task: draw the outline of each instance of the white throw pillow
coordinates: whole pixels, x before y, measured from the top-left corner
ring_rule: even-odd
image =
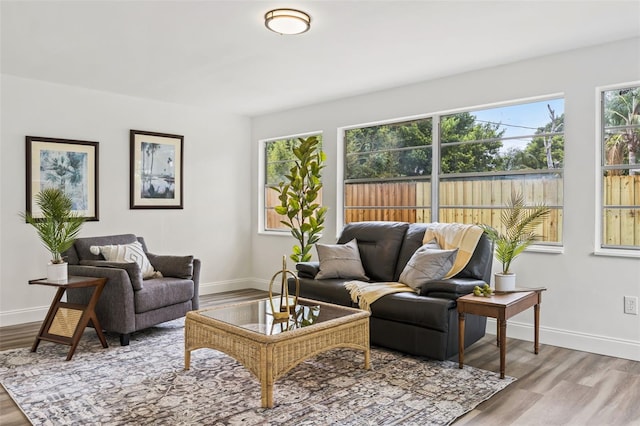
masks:
[[[453,265],[457,255],[458,249],[448,250],[443,250],[435,247],[440,247],[432,241],[419,248],[413,255],[405,267],[399,278],[399,282],[407,285],[415,289],[417,289],[428,281],[442,279],[449,271]]]
[[[139,265],[143,278],[146,279],[156,277],[159,273],[156,272],[145,254],[141,243],[137,241],[129,244],[119,245],[91,246],[90,249],[91,253],[96,254],[102,254],[106,261],[117,262],[133,262]]]
[[[315,278],[317,279],[340,278],[346,278],[364,280],[368,280],[362,265],[356,239],[354,239],[345,244],[328,245],[316,244],[316,248],[319,260],[319,271]]]

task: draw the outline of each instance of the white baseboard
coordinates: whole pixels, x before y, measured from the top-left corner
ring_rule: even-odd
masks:
[[[200,283],[200,295],[212,294],[229,291],[239,290],[249,288],[253,288],[261,290],[268,291],[269,285],[269,281],[252,278],[241,279],[231,280],[209,283]]]
[[[200,288],[200,294],[210,294],[243,289],[248,288],[253,288],[268,291],[269,281],[247,278],[244,279],[240,279],[216,282],[205,283],[201,283]],[[8,311],[0,312],[0,327],[43,321],[49,309],[49,305],[43,306],[12,310]]]
[[[48,311],[49,306],[40,306],[42,307],[37,307],[0,312],[0,327],[22,324],[33,322],[39,322],[43,321]]]
[[[571,331],[541,326],[540,331],[540,343],[598,354],[640,361],[640,342]],[[252,288],[268,291],[270,281],[254,278],[247,278],[219,282],[201,283],[200,288],[200,295]],[[39,321],[43,321],[50,306],[37,307],[0,312],[0,327]],[[518,339],[533,342],[533,325],[520,322],[508,321],[507,336]],[[490,334],[496,334],[496,319],[488,318],[486,331]]]
[[[640,342],[630,340],[620,339],[547,327],[540,326],[540,343],[555,346],[576,350],[638,361],[640,361]],[[513,321],[509,321],[507,327],[507,336],[513,338],[533,342],[534,338],[534,328],[532,324]],[[486,333],[495,335],[497,327],[496,319],[488,318],[487,323]]]

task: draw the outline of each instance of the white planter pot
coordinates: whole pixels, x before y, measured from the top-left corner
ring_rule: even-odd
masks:
[[[52,281],[66,281],[68,277],[68,265],[66,262],[58,264],[50,263],[47,266],[47,280]]]
[[[516,279],[516,274],[512,273],[510,274],[494,273],[495,283],[495,291],[511,291],[515,289]]]

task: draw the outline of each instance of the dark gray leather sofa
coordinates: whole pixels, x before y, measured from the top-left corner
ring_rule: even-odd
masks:
[[[461,272],[449,279],[430,281],[420,288],[419,293],[397,293],[384,296],[371,305],[370,330],[372,344],[398,350],[410,354],[444,360],[458,354],[458,335],[456,299],[473,291],[474,286],[489,283],[492,263],[493,246],[487,237],[483,234],[469,262]],[[396,222],[358,222],[345,225],[337,244],[344,244],[356,238],[364,270],[372,282],[397,281],[407,263],[415,251],[422,246],[422,241],[427,224]],[[343,305],[356,307],[343,284],[351,279],[330,279],[316,280],[315,277],[319,270],[319,262],[307,262],[296,265],[300,282],[300,297]],[[465,348],[485,335],[486,318],[474,315],[465,315]],[[289,279],[289,294],[295,293],[295,282]]]
[[[103,277],[108,279],[96,308],[96,313],[103,329],[108,332],[119,333],[121,345],[129,345],[130,334],[163,322],[183,317],[188,311],[199,309],[199,279],[201,262],[191,256],[156,255],[148,252],[144,239],[131,234],[78,238],[71,249],[64,253],[69,265],[68,270],[70,275],[97,277]],[[99,254],[92,253],[90,247],[95,246],[128,244],[139,241],[153,268],[161,272],[163,277],[143,280],[140,268],[136,263],[126,263],[108,262]],[[67,300],[72,303],[87,304],[92,290],[80,288],[67,290]]]

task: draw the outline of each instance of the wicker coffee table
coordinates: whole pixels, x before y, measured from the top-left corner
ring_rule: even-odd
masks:
[[[195,311],[187,312],[185,327],[185,370],[190,368],[191,351],[202,348],[209,348],[221,351],[234,358],[255,375],[261,385],[261,406],[268,408],[273,408],[273,386],[275,381],[301,362],[317,354],[334,348],[343,347],[354,348],[364,351],[364,369],[370,369],[369,324],[369,312],[361,310],[304,299],[299,299],[299,304],[289,320],[274,321],[269,300],[265,299]]]

